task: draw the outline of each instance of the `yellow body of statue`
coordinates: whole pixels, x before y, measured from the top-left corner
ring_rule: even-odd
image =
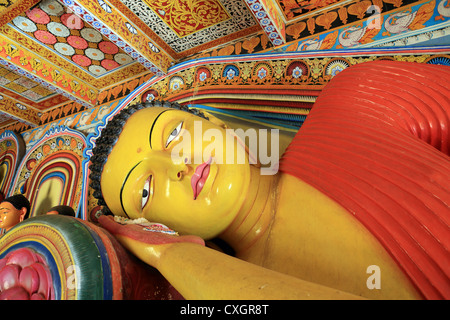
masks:
[[[339,205],[309,185],[287,174],[261,175],[259,166],[249,164],[247,150],[234,136],[234,155],[246,154],[246,164],[219,163],[231,149],[224,148],[223,154],[210,148],[212,143],[193,133],[200,123],[204,134],[209,129],[218,130],[227,136],[226,126],[213,116],[206,120],[180,110],[153,107],[137,111],[128,119],[104,166],[101,178],[102,194],[109,208],[114,214],[134,219],[143,217],[150,221],[162,223],[184,235],[194,235],[206,240],[215,237],[225,240],[237,253],[232,257],[192,241],[158,244],[152,243],[152,233],[133,226],[121,226],[104,216],[99,221],[118,238],[123,245],[148,264],[158,269],[171,284],[187,299],[342,299],[365,298],[398,299],[421,298],[402,271],[372,234]],[[209,174],[200,192],[196,195],[191,180],[198,166],[209,164]],[[367,283],[371,275],[367,270],[370,265],[377,265],[381,271],[382,284],[380,289],[370,289]],[[189,138],[191,150],[174,162],[173,151]],[[201,163],[193,161],[202,152]],[[214,161],[209,162],[208,151]]]

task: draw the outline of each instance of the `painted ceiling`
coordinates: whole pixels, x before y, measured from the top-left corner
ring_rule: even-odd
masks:
[[[235,56],[258,53],[322,50],[338,50],[352,48],[374,48],[394,46],[441,46],[450,44],[450,0],[107,0],[0,0],[0,128],[17,121],[33,126],[39,126],[42,115],[56,109],[88,109],[100,104],[105,93],[117,84],[148,80],[152,77],[165,75],[179,63],[210,56]]]

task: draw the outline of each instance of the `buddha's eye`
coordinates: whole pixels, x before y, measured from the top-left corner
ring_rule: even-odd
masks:
[[[149,176],[145,182],[144,185],[142,192],[142,197],[141,206],[142,210],[146,205],[147,204],[150,197],[151,188],[152,176]]]
[[[183,123],[184,122],[180,122],[176,128],[172,131],[168,138],[166,142],[166,149],[170,143],[180,134]]]

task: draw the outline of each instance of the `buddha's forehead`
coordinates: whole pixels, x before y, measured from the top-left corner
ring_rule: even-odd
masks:
[[[142,172],[139,170],[147,170],[148,165],[142,165],[143,162],[148,163],[150,160],[153,166],[158,159],[160,159],[161,151],[161,144],[155,143],[152,145],[151,141],[155,142],[162,138],[164,134],[164,128],[167,127],[167,123],[184,119],[193,116],[189,113],[178,109],[160,107],[149,107],[135,112],[127,119],[118,138],[109,155],[103,168],[101,178],[101,185],[103,196],[111,210],[116,214],[121,215],[125,214],[122,206],[121,199],[131,199],[135,194],[126,194],[122,192],[125,183],[131,173]]]
[[[164,107],[151,107],[142,109],[132,114],[125,124],[122,131],[128,131],[129,129],[133,130],[137,126],[145,130],[147,128],[153,128],[156,123],[164,123],[173,119],[181,119],[192,117],[198,118],[189,112],[177,109]]]
[[[152,125],[157,119],[159,115],[163,112],[165,112],[171,110],[176,111],[173,109],[161,107],[151,107],[143,109],[139,110],[130,116],[130,117],[126,122],[124,128],[127,127],[132,126],[128,124],[131,124],[144,123],[148,125]]]
[[[139,110],[130,116],[126,121],[111,152],[108,157],[102,173],[102,178],[114,172],[114,177],[120,181],[127,172],[144,158],[148,158],[152,153],[155,146],[152,147],[150,140],[161,136],[163,124],[171,119],[191,115],[187,112],[171,108],[157,107],[151,107]]]
[[[1,209],[5,210],[6,209],[11,211],[12,210],[17,210],[10,202],[6,201],[5,201],[1,203],[0,204],[0,211]]]

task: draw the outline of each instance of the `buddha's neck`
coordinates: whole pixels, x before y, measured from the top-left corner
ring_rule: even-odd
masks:
[[[219,237],[227,242],[237,253],[241,252],[249,248],[258,240],[267,236],[269,230],[275,213],[275,206],[277,194],[277,186],[280,175],[260,175],[260,168],[252,167],[252,181],[244,203],[234,220],[230,225]]]

